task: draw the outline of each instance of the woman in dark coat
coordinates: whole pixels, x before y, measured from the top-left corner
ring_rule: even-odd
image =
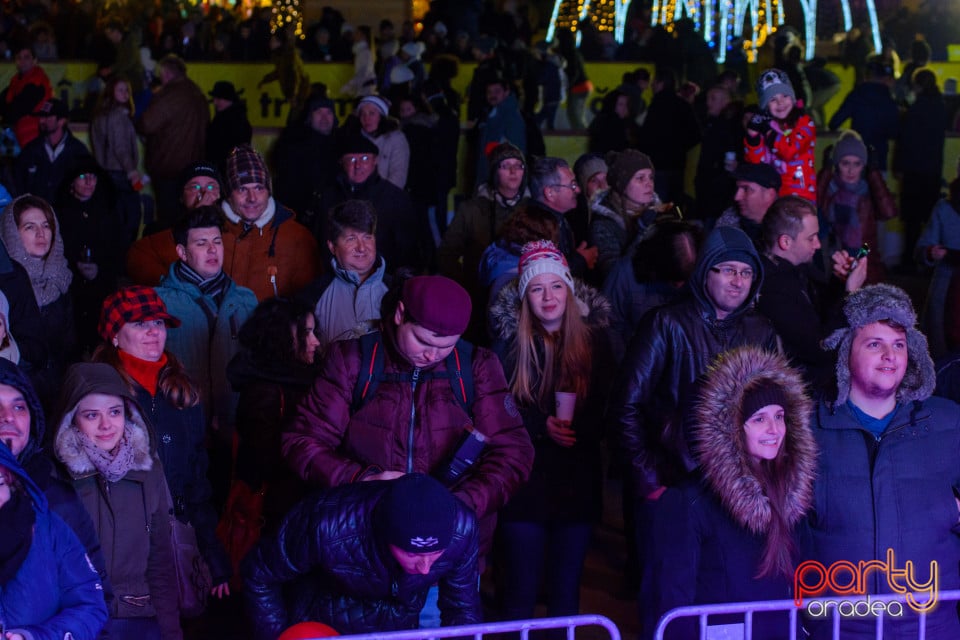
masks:
[[[640,129],[635,120],[637,113],[637,106],[634,99],[629,95],[619,90],[614,90],[604,97],[600,113],[593,119],[588,128],[589,139],[588,148],[589,152],[605,153],[611,151],[621,151],[628,148],[636,148],[640,137]]]
[[[701,604],[790,599],[799,550],[801,523],[812,502],[817,449],[809,424],[812,406],[799,373],[788,366],[784,357],[755,347],[739,347],[720,356],[710,368],[690,416],[694,446],[700,462],[700,478],[669,489],[656,501],[644,592],[650,597],[645,631],[652,635],[658,617],[676,607]],[[753,616],[753,637],[759,639],[782,639],[789,636],[785,612]],[[668,625],[666,638],[695,638],[697,620],[688,618]],[[741,624],[742,616],[710,617],[712,624]]]
[[[601,516],[601,458],[602,418],[614,360],[605,332],[610,306],[594,289],[574,281],[563,256],[550,241],[528,242],[520,259],[518,278],[502,289],[490,309],[497,341],[494,348],[500,357],[513,394],[536,450],[531,476],[499,513],[499,529],[505,552],[503,614],[508,619],[533,618],[542,572],[547,566],[547,615],[554,616],[578,615],[580,579],[593,528]],[[575,406],[567,417],[557,410],[556,392],[575,393]]]
[[[208,458],[204,443],[206,432],[203,411],[199,401],[199,391],[173,354],[165,350],[167,327],[180,327],[180,321],[168,313],[163,302],[151,287],[133,286],[120,289],[104,301],[99,329],[103,342],[93,354],[93,361],[109,363],[120,373],[158,439],[158,453],[172,498],[174,513],[179,520],[191,523],[196,532],[199,549],[210,570],[214,586],[211,593],[218,596],[229,595],[227,583],[231,575],[230,563],[215,533],[218,517],[211,501],[212,488],[206,475]]]

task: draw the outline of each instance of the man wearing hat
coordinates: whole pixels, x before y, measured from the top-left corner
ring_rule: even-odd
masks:
[[[286,516],[275,535],[263,538],[242,564],[248,615],[253,623],[255,640],[273,640],[295,622],[318,621],[345,635],[417,628],[419,615],[431,585],[439,583],[439,604],[444,627],[480,623],[482,616],[478,585],[478,530],[474,511],[430,476],[414,473],[389,481],[350,484],[307,497]],[[296,580],[297,589],[284,589]]]
[[[633,479],[627,486],[635,493],[624,500],[635,499],[639,555],[644,558],[645,536],[652,504],[668,486],[675,486],[697,467],[681,415],[693,402],[695,382],[718,354],[738,346],[754,345],[779,352],[779,341],[770,323],[752,309],[764,277],[760,258],[753,244],[742,230],[731,227],[719,227],[707,237],[688,283],[690,292],[676,301],[647,313],[630,343],[611,397],[609,419],[619,434],[624,466]]]
[[[921,604],[937,598],[937,592],[960,589],[960,538],[957,534],[960,511],[956,490],[960,484],[960,410],[954,402],[933,396],[936,375],[925,335],[916,329],[917,317],[907,293],[897,287],[882,284],[867,286],[848,296],[842,310],[847,326],[834,332],[823,342],[827,348],[836,350],[836,394],[820,400],[810,423],[820,451],[809,523],[811,546],[800,555],[828,567],[839,561],[862,567],[867,563],[896,564],[869,576],[863,585],[869,594],[890,593],[895,582],[893,572],[912,565],[913,588],[906,586],[907,591],[926,591],[916,599]],[[939,603],[926,615],[926,637],[945,640],[960,637],[960,621],[952,603]],[[918,638],[919,615],[906,604],[900,616],[886,615],[883,622],[883,638]],[[875,609],[872,616],[841,617],[840,637],[856,639],[876,638],[879,634]],[[812,588],[823,574],[815,569],[797,574],[801,583]],[[807,623],[815,638],[834,637],[826,620],[819,626]]]
[[[225,166],[226,196],[221,205],[226,221],[224,232],[224,270],[238,285],[252,289],[260,302],[272,296],[291,297],[312,281],[319,272],[319,253],[316,241],[308,229],[296,221],[294,212],[275,201],[272,195],[270,176],[262,156],[250,146],[243,145],[234,149],[227,158]]]
[[[383,300],[382,333],[331,345],[321,374],[282,435],[282,451],[290,467],[312,486],[329,487],[365,480],[393,479],[412,473],[436,473],[446,468],[467,440],[482,440],[482,453],[452,481],[451,491],[474,510],[485,529],[480,548],[488,550],[497,511],[528,476],[532,465],[533,447],[508,389],[501,364],[492,352],[459,339],[469,323],[471,308],[470,296],[458,283],[441,276],[418,276],[396,284]]]
[[[245,144],[250,145],[252,138],[252,128],[247,117],[246,104],[240,97],[244,90],[237,92],[233,84],[227,81],[217,81],[209,94],[212,98],[215,114],[207,129],[206,152],[206,159],[218,167],[222,166],[229,153],[234,147]]]
[[[145,138],[145,167],[152,180],[159,220],[169,226],[178,212],[177,204],[178,198],[179,176],[184,167],[203,158],[206,152],[206,133],[210,117],[207,99],[202,91],[186,74],[186,65],[182,59],[170,53],[159,61],[158,66],[162,86],[140,118],[138,128]]]
[[[67,125],[69,112],[66,103],[58,99],[48,99],[32,114],[39,119],[40,135],[23,148],[15,163],[15,174],[17,194],[29,193],[43,198],[49,202],[54,202],[62,185],[66,171],[85,156],[90,156],[90,152],[86,145],[74,136]]]
[[[377,214],[376,239],[378,250],[391,269],[404,266],[417,267],[415,231],[418,227],[413,205],[407,192],[391,183],[380,175],[377,168],[379,151],[377,145],[361,133],[344,131],[337,141],[337,155],[339,159],[340,169],[332,183],[324,189],[311,208],[310,226],[322,243],[335,240],[326,236],[327,214],[333,207],[349,200],[366,200],[372,204]]]
[[[736,190],[734,198],[735,205],[727,208],[717,221],[716,226],[730,226],[742,229],[751,239],[759,250],[763,245],[761,237],[760,226],[768,209],[778,197],[781,181],[779,173],[770,165],[762,163],[745,163],[738,164],[732,175],[736,182]]]
[[[303,119],[287,126],[281,133],[277,141],[274,153],[275,164],[274,185],[277,198],[298,213],[306,215],[315,192],[319,191],[334,179],[337,173],[336,136],[338,125],[334,102],[323,93],[311,96],[307,103]]]

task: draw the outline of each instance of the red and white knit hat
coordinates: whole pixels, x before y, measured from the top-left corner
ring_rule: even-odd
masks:
[[[518,289],[521,299],[525,294],[526,288],[535,276],[548,273],[555,274],[567,283],[571,290],[574,290],[574,281],[565,257],[550,240],[538,240],[526,243],[523,247],[519,263],[519,272]]]

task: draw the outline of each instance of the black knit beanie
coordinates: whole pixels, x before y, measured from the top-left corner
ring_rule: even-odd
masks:
[[[393,481],[376,506],[377,514],[378,533],[389,543],[409,553],[429,553],[445,549],[449,544],[454,531],[457,512],[456,499],[439,481],[422,474],[407,474]]]
[[[782,388],[773,381],[765,380],[745,391],[741,405],[743,420],[745,421],[760,409],[769,405],[778,405],[784,408],[787,402],[786,395]]]

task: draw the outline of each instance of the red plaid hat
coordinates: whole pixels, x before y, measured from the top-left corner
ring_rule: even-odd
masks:
[[[249,145],[242,145],[233,149],[225,161],[225,174],[227,185],[231,192],[236,190],[244,185],[254,183],[263,185],[272,192],[269,172],[261,155]]]
[[[163,319],[169,328],[178,328],[181,324],[179,319],[169,314],[163,301],[153,288],[137,285],[119,289],[104,300],[98,330],[101,337],[107,341],[111,341],[126,323]]]

